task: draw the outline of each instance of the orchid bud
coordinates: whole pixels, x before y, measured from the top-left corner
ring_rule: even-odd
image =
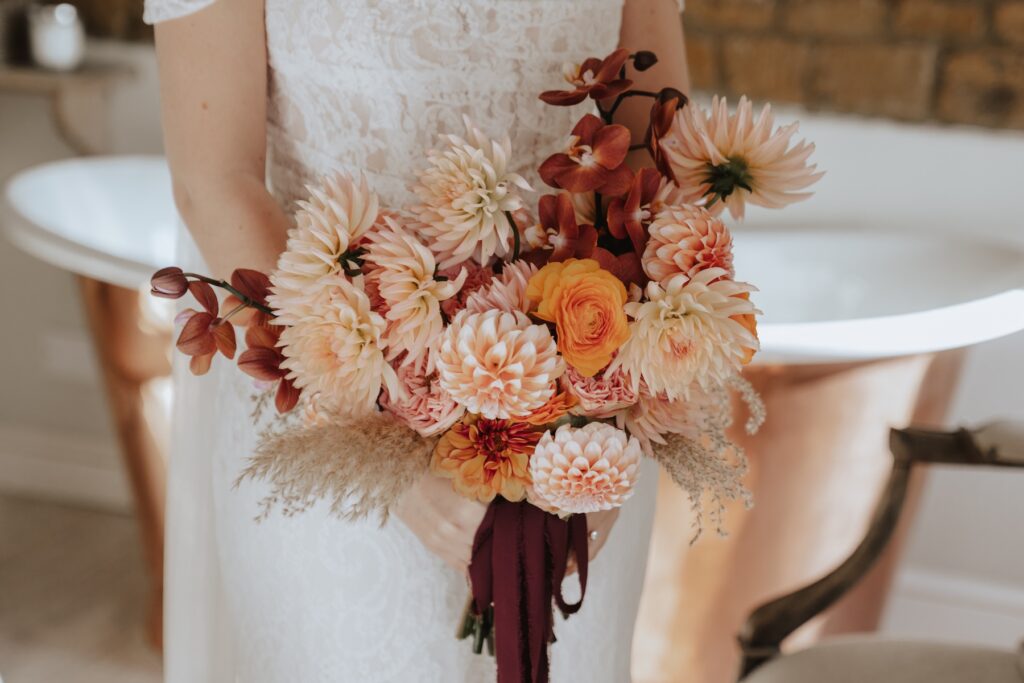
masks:
[[[188,290],[188,281],[181,268],[171,266],[158,271],[151,277],[151,294],[157,297],[173,299],[181,298]]]
[[[633,55],[633,64],[635,69],[642,72],[654,66],[659,60],[654,52],[644,50],[646,51],[640,51]]]

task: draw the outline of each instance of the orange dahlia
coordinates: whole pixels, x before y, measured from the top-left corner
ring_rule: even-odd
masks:
[[[432,456],[431,469],[437,475],[452,479],[454,489],[461,495],[487,503],[499,495],[511,501],[522,501],[531,482],[529,468],[530,458],[542,434],[526,423],[472,417],[458,423],[442,436]]]

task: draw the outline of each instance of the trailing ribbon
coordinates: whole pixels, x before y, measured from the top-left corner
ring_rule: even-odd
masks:
[[[499,497],[490,506],[475,536],[470,574],[475,612],[478,618],[490,623],[489,610],[493,604],[493,624],[498,675],[498,683],[549,683],[548,644],[554,641],[552,600],[565,616],[575,613],[581,606],[586,589],[588,548],[586,516],[574,515],[565,520],[525,502],[513,503]],[[570,548],[575,554],[581,589],[580,600],[575,603],[566,603],[560,587],[566,574]]]

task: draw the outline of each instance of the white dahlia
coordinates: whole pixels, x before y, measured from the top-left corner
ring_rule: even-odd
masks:
[[[632,494],[638,477],[642,450],[638,441],[621,430],[607,424],[595,422],[578,429],[564,424],[554,434],[547,432],[541,437],[530,460],[531,477],[533,482],[532,493],[541,503],[563,514],[590,513],[620,507]]]
[[[422,224],[420,228],[427,243],[441,261],[440,266],[445,268],[471,258],[485,265],[493,255],[505,256],[511,248],[515,227],[506,214],[524,206],[518,190],[532,191],[522,176],[508,170],[511,145],[507,138],[500,144],[489,140],[466,119],[468,141],[453,135],[443,137],[448,143],[447,149],[441,152],[431,151],[428,157],[430,166],[419,174],[419,183],[414,189],[422,203],[412,209]]]
[[[752,103],[745,97],[741,98],[734,114],[729,113],[727,101],[716,96],[708,113],[692,102],[681,108],[667,134],[660,141],[677,184],[686,191],[686,202],[691,203],[713,196],[714,204],[708,206],[716,213],[727,207],[734,218],[743,219],[746,202],[769,208],[778,208],[808,198],[812,193],[804,191],[823,176],[809,160],[815,146],[803,140],[791,147],[790,141],[798,129],[798,123],[776,128],[770,105],[765,105],[755,119]]]
[[[524,260],[519,260],[505,265],[504,270],[489,283],[471,294],[467,299],[466,310],[473,313],[480,313],[492,310],[528,312],[531,303],[526,294],[529,279],[538,271],[536,266]]]
[[[680,274],[692,277],[701,270],[714,267],[724,269],[729,277],[733,276],[732,238],[724,222],[701,207],[685,205],[666,208],[659,212],[649,227],[650,237],[642,257],[642,264],[645,272],[650,278],[664,285],[673,276]]]
[[[380,211],[378,197],[368,187],[364,178],[357,184],[347,176],[337,174],[323,178],[322,185],[308,187],[309,198],[298,203],[299,209],[296,215],[296,226],[289,231],[286,248],[279,258],[277,268],[271,277],[274,292],[268,300],[278,313],[279,323],[291,324],[304,314],[320,286],[322,278],[356,268],[358,264],[352,259],[353,253],[378,218]]]
[[[626,303],[626,312],[632,319],[630,337],[609,367],[613,371],[620,367],[628,372],[637,386],[642,378],[652,394],[665,393],[669,399],[688,396],[692,384],[707,389],[720,385],[737,373],[752,349],[758,348],[757,339],[746,326],[733,317],[760,314],[748,298],[754,287],[726,279],[727,272],[717,267],[699,271],[691,280],[683,275],[674,276],[663,286],[656,282],[649,283],[646,290],[647,301]]]
[[[385,319],[371,310],[369,298],[359,287],[341,276],[336,276],[321,284],[318,293],[309,303],[309,313],[282,331],[280,342],[285,360],[281,363],[296,387],[313,396],[324,410],[344,417],[359,416],[373,412],[383,386],[395,395],[404,395],[394,370],[385,360],[383,335],[386,327]]]
[[[371,233],[364,259],[372,268],[372,279],[386,308],[385,316],[389,324],[386,334],[390,360],[405,352],[408,362],[425,358],[428,346],[442,334],[444,328],[441,307],[442,302],[456,295],[467,277],[467,272],[463,269],[454,280],[435,279],[436,265],[433,253],[392,217],[384,217],[381,227]]]
[[[555,382],[564,372],[565,366],[556,349],[556,342],[545,325],[533,325],[524,313],[493,310],[481,313],[473,313],[464,310],[456,316],[442,338],[437,363],[441,386],[459,403],[463,405],[472,413],[491,419],[506,419],[526,416],[546,403],[555,392]]]

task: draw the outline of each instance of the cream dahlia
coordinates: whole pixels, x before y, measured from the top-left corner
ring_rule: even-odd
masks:
[[[590,377],[585,377],[574,368],[568,367],[560,382],[565,390],[577,400],[577,405],[571,409],[571,413],[597,418],[607,417],[636,403],[640,395],[631,378],[621,367],[613,371],[606,370]]]
[[[440,280],[435,278],[436,265],[433,253],[392,217],[384,217],[381,227],[371,233],[365,256],[365,261],[373,266],[372,279],[387,309],[385,316],[389,323],[386,335],[390,359],[407,352],[407,362],[425,357],[427,346],[442,333],[444,326],[440,303],[455,296],[468,275],[463,270],[455,280]]]
[[[504,270],[486,286],[477,290],[468,297],[465,309],[475,314],[492,310],[529,312],[530,302],[526,295],[529,279],[537,272],[537,267],[525,260],[518,260],[504,265]]]
[[[422,234],[445,268],[471,258],[484,266],[493,255],[501,257],[509,252],[515,228],[507,213],[516,211],[524,205],[518,191],[532,191],[524,178],[508,170],[511,145],[507,138],[500,144],[489,140],[466,119],[468,141],[456,136],[445,136],[448,146],[444,152],[431,152],[428,157],[430,166],[419,174],[419,183],[414,189],[422,203],[412,209],[422,224]]]
[[[557,353],[555,341],[545,325],[533,325],[524,313],[493,310],[481,313],[463,311],[456,316],[442,338],[437,363],[441,385],[458,402],[471,412],[492,419],[523,417],[545,404],[555,391],[554,383],[564,371],[564,363]]]
[[[736,112],[730,115],[725,98],[714,97],[709,113],[691,103],[679,110],[671,128],[660,142],[677,184],[686,191],[686,201],[692,203],[708,198],[708,206],[716,213],[727,207],[734,218],[742,219],[746,202],[769,208],[778,208],[808,198],[811,192],[803,192],[823,175],[808,160],[815,146],[803,140],[790,147],[791,139],[798,129],[798,122],[776,129],[770,105],[765,105],[755,120],[752,103],[745,97],[741,98]]]
[[[621,430],[607,424],[594,422],[578,429],[565,424],[553,434],[549,431],[541,437],[530,460],[530,471],[533,484],[532,493],[542,502],[564,514],[590,513],[620,507],[632,494],[637,480],[642,452],[639,442]]]
[[[411,363],[404,363],[400,358],[393,363],[404,394],[393,397],[387,389],[381,394],[380,401],[381,408],[393,414],[401,421],[424,437],[429,437],[442,433],[456,423],[465,413],[464,407],[456,403],[448,393],[441,387],[436,373],[429,370],[432,365],[425,357]]]
[[[733,276],[732,238],[724,222],[701,207],[684,205],[662,209],[649,227],[649,239],[642,257],[642,264],[645,272],[651,279],[664,285],[673,275],[682,274],[691,277],[701,270],[713,267],[724,269],[729,277]]]
[[[365,178],[357,184],[347,176],[336,174],[324,178],[322,186],[308,186],[309,198],[299,203],[295,227],[289,231],[286,249],[279,258],[276,271],[272,275],[273,293],[269,298],[269,304],[277,311],[280,324],[291,324],[304,314],[320,286],[321,278],[343,272],[354,273],[358,268],[358,248],[366,234],[377,220],[380,212],[377,195],[368,189]]]
[[[736,374],[747,356],[748,349],[756,349],[759,343],[749,329],[732,317],[759,313],[748,298],[753,286],[726,279],[727,274],[721,267],[699,271],[691,280],[683,275],[674,276],[663,286],[656,282],[649,283],[646,290],[647,302],[626,303],[626,311],[632,318],[630,337],[610,366],[611,370],[622,368],[630,374],[636,387],[642,379],[653,394],[665,393],[670,399],[687,396],[693,383],[705,390],[720,385]]]
[[[344,417],[364,415],[373,412],[381,389],[385,387],[395,395],[403,395],[395,372],[384,358],[386,320],[371,310],[369,299],[359,287],[341,276],[333,276],[322,283],[317,294],[309,303],[310,313],[284,329],[280,339],[284,360],[280,366],[289,372],[287,376],[305,394],[316,396],[319,404],[326,410]]]

